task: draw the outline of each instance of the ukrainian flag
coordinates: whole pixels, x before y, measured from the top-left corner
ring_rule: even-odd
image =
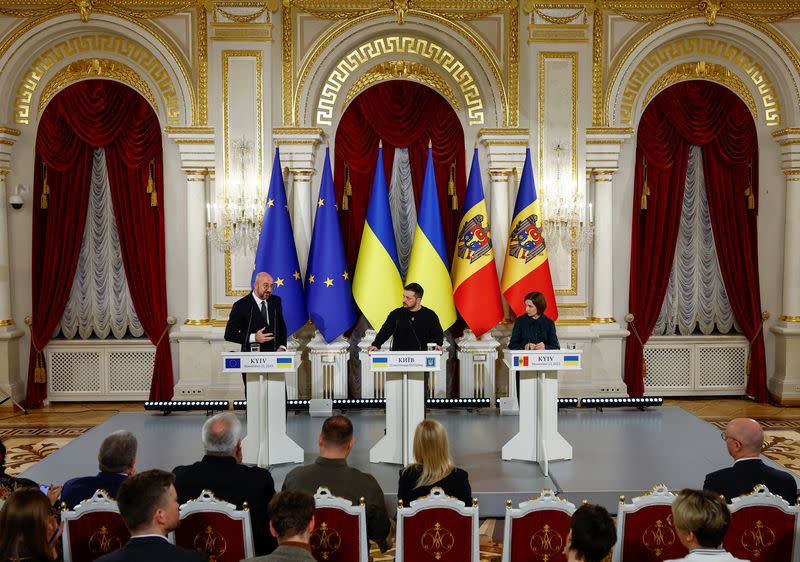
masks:
[[[580,360],[579,356],[575,355],[568,355],[564,356],[563,361],[565,366],[578,366],[580,362]]]
[[[490,330],[503,319],[503,310],[486,205],[482,186],[477,147],[474,152],[463,210],[463,214],[459,227],[452,271],[453,294],[456,307],[467,324],[477,337]]]
[[[432,149],[429,145],[421,200],[406,280],[406,284],[413,282],[419,283],[424,289],[423,304],[434,311],[438,316],[442,329],[446,330],[455,322],[456,313],[447,257],[445,251],[445,243],[433,166]]]
[[[399,261],[396,246],[383,166],[382,147],[379,147],[375,174],[352,285],[353,296],[358,306],[373,328],[379,329],[391,311],[402,305],[403,285],[399,270]]]
[[[545,297],[547,306],[546,315],[553,320],[559,318],[549,265],[546,245],[542,235],[542,227],[543,223],[532,172],[530,149],[528,147],[516,201],[513,220],[511,224],[501,284],[502,290],[507,302],[516,315],[520,316],[525,313],[524,296],[533,291],[541,292]]]

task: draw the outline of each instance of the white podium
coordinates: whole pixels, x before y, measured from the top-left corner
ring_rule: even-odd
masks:
[[[439,351],[427,352],[377,351],[369,354],[369,363],[370,373],[385,373],[386,423],[386,433],[370,450],[370,462],[375,463],[381,462],[406,465],[413,462],[413,439],[416,427],[425,417],[425,372],[439,371],[443,353]]]
[[[244,352],[222,353],[223,363],[223,373],[245,373],[247,381],[247,434],[242,443],[244,461],[263,467],[284,463],[299,463],[304,461],[304,450],[286,434],[286,387],[285,378],[289,373],[296,376],[297,366],[295,352],[287,352]]]
[[[552,460],[567,460],[572,458],[572,446],[557,431],[558,395],[558,370],[581,370],[581,352],[576,350],[518,351],[509,349],[504,356],[510,372],[520,378],[519,406],[519,423],[520,431],[502,447],[502,460],[525,460],[538,462],[542,468],[545,476],[548,476],[548,463]],[[509,386],[509,394],[513,391],[515,377],[510,377]]]

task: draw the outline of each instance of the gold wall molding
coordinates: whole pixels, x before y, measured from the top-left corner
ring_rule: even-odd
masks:
[[[788,128],[782,128],[772,132],[772,136],[777,138],[777,137],[789,134],[796,134],[800,135],[800,128],[786,127]]]
[[[570,178],[578,185],[578,161],[577,146],[578,126],[577,122],[578,116],[578,52],[562,52],[540,51],[538,57],[538,122],[541,124],[545,123],[545,108],[546,96],[545,92],[546,76],[546,63],[550,60],[565,60],[571,62],[571,83],[570,87],[571,97],[569,107],[571,112],[570,121]],[[578,251],[573,248],[570,252],[570,287],[565,289],[555,289],[555,295],[560,296],[578,296]],[[544,148],[545,144],[544,131],[545,126],[539,126],[539,178],[540,186],[543,181],[544,167]]]
[[[0,127],[0,134],[6,134],[14,136],[20,136],[21,134],[21,130],[13,128],[5,127]]]
[[[354,29],[374,19],[384,18],[392,14],[391,10],[379,10],[359,16],[344,22],[328,31],[326,35],[319,40],[304,60],[300,69],[296,72],[294,53],[294,24],[293,7],[282,9],[282,73],[281,77],[284,125],[293,125],[299,123],[300,97],[304,92],[306,81],[317,60],[326,52],[332,42],[338,41],[352,33]],[[519,58],[518,35],[519,16],[516,7],[508,7],[509,31],[507,50],[507,70],[505,77],[493,53],[488,49],[483,40],[476,32],[452,18],[443,17],[431,12],[412,11],[414,15],[450,29],[468,41],[491,72],[501,105],[502,125],[516,127],[519,120]]]
[[[480,88],[466,64],[445,47],[434,41],[421,37],[402,35],[395,35],[375,38],[358,46],[342,57],[335,65],[321,89],[317,105],[316,125],[333,125],[334,109],[345,82],[364,65],[386,55],[403,53],[422,57],[436,64],[458,84],[466,107],[468,123],[472,125],[484,125],[484,104]]]
[[[108,53],[127,59],[141,69],[157,85],[166,110],[165,121],[172,126],[181,123],[180,108],[177,91],[170,75],[158,59],[144,46],[128,38],[113,34],[97,33],[72,37],[60,41],[44,51],[33,61],[18,86],[15,102],[15,122],[19,124],[29,124],[30,116],[30,106],[39,83],[56,63],[80,53]]]
[[[347,107],[354,98],[374,84],[387,80],[396,79],[405,79],[421,83],[436,91],[444,97],[456,111],[460,111],[460,105],[451,87],[434,71],[424,64],[405,60],[392,60],[374,66],[362,74],[350,88],[343,102],[343,108]]]
[[[109,79],[121,82],[129,86],[146,98],[153,108],[154,112],[158,113],[158,106],[155,98],[147,82],[133,69],[123,63],[114,60],[101,58],[91,58],[76,61],[63,68],[52,77],[45,86],[39,99],[38,110],[40,114],[44,108],[55,95],[72,83],[86,79]]]
[[[754,121],[758,122],[758,112],[755,100],[743,80],[735,73],[723,65],[701,61],[694,61],[678,65],[666,71],[649,89],[642,102],[642,112],[651,100],[659,93],[674,84],[689,80],[702,79],[714,82],[726,86],[738,95],[751,111]]]
[[[201,125],[206,125],[208,122],[208,34],[207,5],[213,6],[213,0],[201,1],[196,9],[196,27],[194,41],[195,39],[197,50],[197,64],[198,80],[197,84],[198,96],[197,110],[194,115],[194,124]]]
[[[13,326],[15,325],[15,321],[12,319],[8,319],[4,320],[0,320],[0,327],[4,327]]]
[[[624,125],[632,125],[634,116],[636,101],[644,84],[651,76],[661,72],[664,67],[678,59],[689,56],[716,57],[738,67],[751,79],[753,86],[759,93],[763,108],[764,120],[767,126],[779,126],[781,122],[780,102],[768,74],[755,58],[738,45],[724,39],[692,36],[679,38],[661,45],[649,52],[645,58],[641,60],[631,74],[620,98],[619,122]],[[721,64],[713,68],[725,68]],[[610,89],[607,103],[610,103]]]
[[[263,52],[259,50],[222,50],[223,131],[223,148],[224,176],[222,181],[223,189],[223,198],[227,201],[227,183],[230,176],[230,154],[229,150],[230,136],[230,91],[229,68],[231,58],[255,58],[256,86],[255,100],[257,109],[256,124],[256,152],[254,157],[258,167],[257,175],[260,183],[263,179],[263,104]],[[234,290],[232,283],[232,255],[230,250],[226,250],[224,254],[225,276],[225,296],[243,296],[250,291]]]
[[[293,7],[319,18],[333,20],[351,19],[376,12],[385,10],[388,5],[393,13],[398,24],[403,24],[409,15],[414,15],[418,12],[427,12],[454,20],[468,21],[480,19],[497,13],[501,11],[518,8],[516,0],[415,0],[411,2],[404,0],[284,0],[284,7]]]
[[[784,322],[789,322],[793,323],[800,322],[800,316],[781,315],[779,319]]]

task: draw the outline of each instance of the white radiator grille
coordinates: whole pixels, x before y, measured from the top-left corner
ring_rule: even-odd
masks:
[[[645,346],[644,355],[647,367],[647,375],[644,380],[646,393],[657,393],[667,395],[692,395],[715,394],[741,395],[745,393],[746,380],[745,371],[748,349],[746,338],[736,336],[710,337],[652,337]]]
[[[150,344],[139,341],[127,342],[115,340],[110,342],[55,341],[45,348],[48,377],[48,398],[53,401],[66,400],[85,400],[90,401],[113,400],[141,400],[148,399],[155,356],[155,348]]]

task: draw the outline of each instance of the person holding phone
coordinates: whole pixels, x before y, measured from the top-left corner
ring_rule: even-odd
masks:
[[[0,512],[0,560],[24,560],[34,562],[50,562],[56,560],[58,556],[56,544],[63,530],[63,524],[57,520],[49,498],[37,488],[21,488],[11,494]]]

